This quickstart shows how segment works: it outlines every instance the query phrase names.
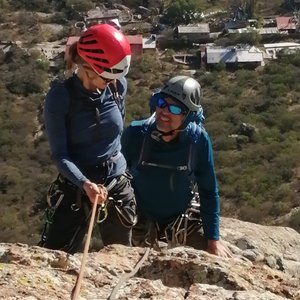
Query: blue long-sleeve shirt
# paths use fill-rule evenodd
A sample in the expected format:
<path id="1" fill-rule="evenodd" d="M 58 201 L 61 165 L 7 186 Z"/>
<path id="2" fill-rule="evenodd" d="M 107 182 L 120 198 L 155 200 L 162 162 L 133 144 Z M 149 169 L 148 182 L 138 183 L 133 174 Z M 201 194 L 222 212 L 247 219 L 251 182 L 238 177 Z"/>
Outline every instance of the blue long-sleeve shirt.
<path id="1" fill-rule="evenodd" d="M 143 122 L 138 122 L 138 124 L 132 125 L 125 129 L 122 138 L 122 151 L 127 161 L 129 169 L 133 175 L 133 179 L 132 183 L 135 191 L 138 207 L 142 215 L 161 224 L 166 224 L 172 221 L 179 215 L 185 212 L 193 196 L 191 192 L 191 178 L 187 171 L 182 171 L 176 170 L 166 167 L 159 167 L 151 166 L 152 163 L 167 166 L 182 166 L 187 165 L 190 151 L 191 139 L 187 132 L 180 133 L 179 138 L 170 142 L 165 142 L 162 140 L 156 140 L 150 137 L 150 133 L 145 133 Z M 210 139 L 207 133 L 203 130 L 193 147 L 193 164 L 192 168 L 200 197 L 201 214 L 203 225 L 204 233 L 207 239 L 219 240 L 219 198 L 217 181 L 214 169 L 213 153 Z M 144 149 L 143 159 L 149 165 L 142 165 L 139 162 L 141 158 L 141 149 L 144 142 Z M 147 142 L 144 141 L 145 134 L 148 135 Z"/>
<path id="2" fill-rule="evenodd" d="M 85 89 L 77 75 L 75 73 L 71 79 L 71 94 L 64 83 L 58 83 L 51 87 L 47 94 L 44 106 L 44 113 L 45 127 L 49 142 L 52 158 L 59 172 L 73 183 L 82 188 L 84 182 L 88 179 L 95 182 L 100 182 L 103 177 L 110 178 L 120 175 L 126 170 L 126 162 L 123 155 L 120 152 L 121 147 L 120 140 L 123 129 L 123 120 L 121 112 L 124 107 L 124 98 L 127 88 L 127 82 L 125 78 L 121 79 L 118 85 L 118 90 L 121 106 L 120 110 L 112 95 L 112 91 L 108 86 L 103 92 L 91 92 Z M 97 168 L 106 162 L 106 167 Z"/>

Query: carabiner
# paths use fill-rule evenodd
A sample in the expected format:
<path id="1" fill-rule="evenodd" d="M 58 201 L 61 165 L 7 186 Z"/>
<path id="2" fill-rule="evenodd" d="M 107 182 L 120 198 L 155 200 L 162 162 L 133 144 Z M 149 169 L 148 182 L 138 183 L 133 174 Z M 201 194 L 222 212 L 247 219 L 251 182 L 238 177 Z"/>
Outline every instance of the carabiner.
<path id="1" fill-rule="evenodd" d="M 99 224 L 103 222 L 107 217 L 108 214 L 107 209 L 107 201 L 106 203 L 102 203 L 98 209 L 97 223 Z"/>

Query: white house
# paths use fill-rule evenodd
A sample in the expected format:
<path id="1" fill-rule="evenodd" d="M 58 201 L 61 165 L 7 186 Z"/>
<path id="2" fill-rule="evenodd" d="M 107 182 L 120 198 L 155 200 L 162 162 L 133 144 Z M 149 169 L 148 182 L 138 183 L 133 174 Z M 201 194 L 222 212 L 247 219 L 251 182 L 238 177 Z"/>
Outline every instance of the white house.
<path id="1" fill-rule="evenodd" d="M 151 36 L 143 37 L 143 50 L 144 54 L 146 52 L 156 52 L 156 35 L 154 34 L 149 35 Z"/>
<path id="2" fill-rule="evenodd" d="M 210 31 L 209 24 L 207 23 L 200 23 L 202 24 L 183 26 L 177 26 L 174 31 L 174 38 L 183 39 L 185 39 L 191 42 L 197 43 L 202 41 L 209 40 L 210 36 Z"/>
<path id="3" fill-rule="evenodd" d="M 251 64 L 256 66 L 260 66 L 264 65 L 263 52 L 254 46 L 244 45 L 243 46 L 239 45 L 239 46 L 230 47 L 222 48 L 224 47 L 208 46 L 206 49 L 206 61 L 207 65 L 211 65 L 221 63 L 228 65 L 233 64 Z"/>
<path id="4" fill-rule="evenodd" d="M 270 58 L 275 59 L 277 58 L 277 52 L 278 52 L 285 49 L 290 53 L 291 53 L 297 50 L 298 49 L 300 49 L 300 43 L 290 42 L 279 42 L 281 43 L 276 43 L 264 44 L 264 48 L 266 53 L 266 58 Z"/>

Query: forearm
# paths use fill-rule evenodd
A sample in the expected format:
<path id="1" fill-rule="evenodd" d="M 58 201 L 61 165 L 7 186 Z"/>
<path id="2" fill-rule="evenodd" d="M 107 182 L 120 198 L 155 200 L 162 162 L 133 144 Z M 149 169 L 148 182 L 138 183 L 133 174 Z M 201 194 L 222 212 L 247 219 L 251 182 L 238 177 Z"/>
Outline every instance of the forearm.
<path id="1" fill-rule="evenodd" d="M 201 209 L 201 215 L 204 233 L 205 237 L 209 240 L 219 240 L 219 214 L 218 212 L 212 213 L 208 213 L 203 211 L 203 209 Z"/>
<path id="2" fill-rule="evenodd" d="M 85 182 L 88 181 L 88 178 L 84 176 L 80 170 L 69 158 L 65 157 L 55 157 L 54 155 L 53 159 L 59 173 L 61 174 L 74 184 L 80 188 L 82 189 Z"/>
<path id="3" fill-rule="evenodd" d="M 212 240 L 219 240 L 219 222 L 220 214 L 219 199 L 218 190 L 216 186 L 212 189 L 208 190 L 203 189 L 199 189 L 200 203 L 200 210 L 203 226 L 204 234 L 207 239 Z"/>

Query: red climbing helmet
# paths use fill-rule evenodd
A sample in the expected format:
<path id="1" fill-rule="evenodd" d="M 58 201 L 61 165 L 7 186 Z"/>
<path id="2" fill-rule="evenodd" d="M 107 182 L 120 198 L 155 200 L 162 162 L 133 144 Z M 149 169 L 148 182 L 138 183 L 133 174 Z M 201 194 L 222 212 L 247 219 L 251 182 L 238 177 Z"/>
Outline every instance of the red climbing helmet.
<path id="1" fill-rule="evenodd" d="M 107 24 L 99 24 L 89 27 L 86 31 L 82 32 L 81 36 L 77 44 L 78 53 L 86 63 L 90 65 L 97 74 L 109 79 L 118 79 L 126 75 L 129 69 L 131 57 L 131 52 L 130 45 L 123 33 L 112 26 Z"/>

